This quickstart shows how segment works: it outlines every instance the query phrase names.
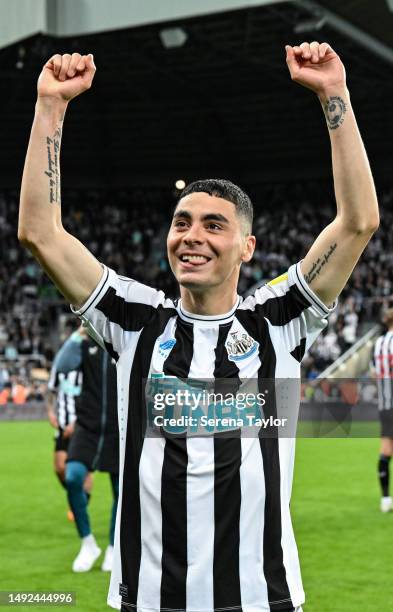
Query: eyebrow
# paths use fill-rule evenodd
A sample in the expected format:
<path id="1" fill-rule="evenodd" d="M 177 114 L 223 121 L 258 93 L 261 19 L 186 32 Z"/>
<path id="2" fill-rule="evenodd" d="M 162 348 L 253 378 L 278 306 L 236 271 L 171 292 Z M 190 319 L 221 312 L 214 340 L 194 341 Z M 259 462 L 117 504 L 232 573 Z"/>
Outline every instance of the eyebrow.
<path id="1" fill-rule="evenodd" d="M 219 213 L 208 213 L 202 217 L 202 221 L 217 221 L 229 224 L 229 220 L 223 215 Z M 178 217 L 189 219 L 187 220 L 192 220 L 192 216 L 190 212 L 185 210 L 180 210 L 176 212 L 175 211 L 173 218 L 174 219 L 180 218 Z"/>

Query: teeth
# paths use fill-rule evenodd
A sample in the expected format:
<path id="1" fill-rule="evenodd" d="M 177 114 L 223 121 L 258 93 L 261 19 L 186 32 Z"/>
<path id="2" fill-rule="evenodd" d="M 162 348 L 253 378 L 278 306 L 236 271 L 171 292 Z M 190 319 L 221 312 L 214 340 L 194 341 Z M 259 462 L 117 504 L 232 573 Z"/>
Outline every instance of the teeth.
<path id="1" fill-rule="evenodd" d="M 183 255 L 182 257 L 182 261 L 187 261 L 204 262 L 208 261 L 208 258 L 203 256 L 195 255 Z"/>

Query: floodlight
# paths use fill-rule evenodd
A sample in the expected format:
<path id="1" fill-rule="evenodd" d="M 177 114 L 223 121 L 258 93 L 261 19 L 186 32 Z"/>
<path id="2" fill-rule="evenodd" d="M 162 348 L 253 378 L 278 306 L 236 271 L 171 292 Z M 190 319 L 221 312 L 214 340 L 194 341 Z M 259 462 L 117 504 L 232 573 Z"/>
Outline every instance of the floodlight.
<path id="1" fill-rule="evenodd" d="M 175 27 L 173 28 L 165 28 L 160 30 L 159 34 L 162 45 L 167 49 L 179 47 L 183 46 L 187 40 L 188 36 L 186 32 L 183 28 L 179 27 Z"/>

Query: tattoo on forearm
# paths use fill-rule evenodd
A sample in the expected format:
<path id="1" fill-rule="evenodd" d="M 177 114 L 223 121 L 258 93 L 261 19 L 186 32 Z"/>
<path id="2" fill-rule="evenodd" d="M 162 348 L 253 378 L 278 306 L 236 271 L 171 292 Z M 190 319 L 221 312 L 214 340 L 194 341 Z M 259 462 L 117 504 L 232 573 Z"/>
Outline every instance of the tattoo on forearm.
<path id="1" fill-rule="evenodd" d="M 344 121 L 344 116 L 347 109 L 346 104 L 343 99 L 339 96 L 331 96 L 326 102 L 324 106 L 324 110 L 327 122 L 328 128 L 332 130 L 340 127 Z"/>
<path id="2" fill-rule="evenodd" d="M 322 257 L 317 259 L 313 264 L 311 268 L 308 273 L 304 275 L 305 281 L 309 284 L 320 274 L 323 268 L 329 260 L 331 256 L 337 247 L 337 242 L 330 245 L 328 250 Z"/>
<path id="3" fill-rule="evenodd" d="M 48 168 L 45 172 L 45 174 L 49 179 L 49 202 L 60 204 L 60 164 L 59 160 L 62 131 L 59 125 L 52 137 L 47 137 L 46 141 L 48 160 Z"/>

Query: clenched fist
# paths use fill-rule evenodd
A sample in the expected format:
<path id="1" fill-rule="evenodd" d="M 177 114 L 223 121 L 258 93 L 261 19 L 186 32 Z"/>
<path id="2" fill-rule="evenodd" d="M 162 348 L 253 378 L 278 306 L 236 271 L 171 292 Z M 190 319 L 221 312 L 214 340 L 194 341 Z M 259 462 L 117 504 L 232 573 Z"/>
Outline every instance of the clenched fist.
<path id="1" fill-rule="evenodd" d="M 315 41 L 310 43 L 304 42 L 299 46 L 286 46 L 286 59 L 292 80 L 310 89 L 319 95 L 327 94 L 335 90 L 341 90 L 346 88 L 346 80 L 345 69 L 339 57 L 330 46 L 328 43 L 320 43 Z"/>
<path id="2" fill-rule="evenodd" d="M 39 98 L 56 98 L 61 100 L 67 102 L 90 88 L 93 80 L 96 69 L 92 54 L 86 55 L 81 55 L 78 53 L 71 54 L 55 55 L 46 63 L 39 77 L 37 87 Z"/>

